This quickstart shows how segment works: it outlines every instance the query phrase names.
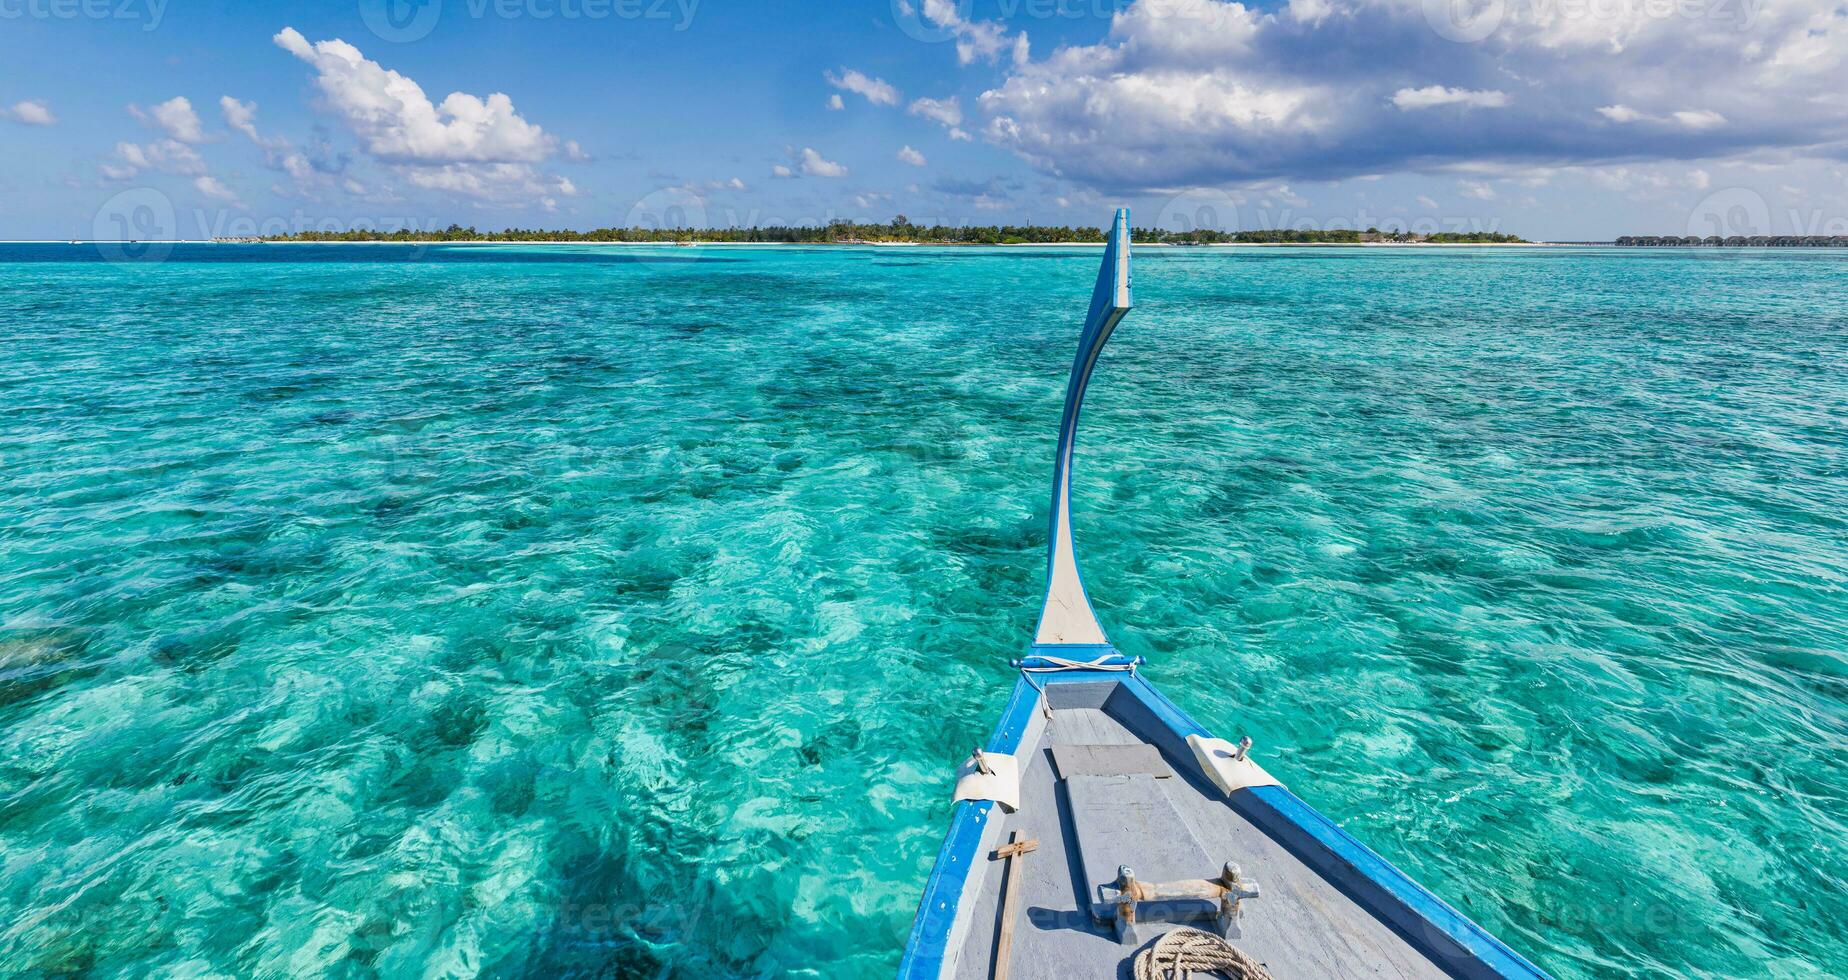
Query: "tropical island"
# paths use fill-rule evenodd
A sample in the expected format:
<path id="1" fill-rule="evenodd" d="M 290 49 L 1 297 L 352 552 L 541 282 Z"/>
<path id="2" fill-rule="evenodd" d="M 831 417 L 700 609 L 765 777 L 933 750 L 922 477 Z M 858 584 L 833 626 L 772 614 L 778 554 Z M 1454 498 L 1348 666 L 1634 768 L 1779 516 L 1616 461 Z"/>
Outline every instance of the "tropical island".
<path id="1" fill-rule="evenodd" d="M 588 231 L 523 229 L 484 231 L 454 224 L 440 230 L 395 229 L 389 230 L 307 231 L 261 238 L 266 242 L 369 242 L 406 243 L 477 242 L 536 243 L 688 243 L 996 245 L 1103 243 L 1104 231 L 1089 227 L 1025 225 L 983 226 L 920 225 L 901 215 L 882 225 L 836 220 L 825 225 L 710 228 L 670 228 L 612 227 Z M 1337 229 L 1316 230 L 1282 229 L 1240 231 L 1198 230 L 1184 232 L 1139 228 L 1132 232 L 1137 243 L 1190 246 L 1228 244 L 1521 244 L 1524 238 L 1495 232 L 1441 232 L 1425 234 L 1400 231 Z"/>

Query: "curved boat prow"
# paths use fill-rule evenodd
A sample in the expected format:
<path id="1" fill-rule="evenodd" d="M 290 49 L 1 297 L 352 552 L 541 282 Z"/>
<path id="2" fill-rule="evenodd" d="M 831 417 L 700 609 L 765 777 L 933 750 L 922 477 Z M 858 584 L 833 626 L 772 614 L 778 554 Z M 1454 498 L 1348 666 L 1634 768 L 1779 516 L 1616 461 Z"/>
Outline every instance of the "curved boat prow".
<path id="1" fill-rule="evenodd" d="M 1152 941 L 1231 946 L 1280 978 L 1390 976 L 1408 980 L 1545 980 L 1545 974 L 1284 788 L 1251 757 L 1249 739 L 1233 745 L 1197 724 L 1135 669 L 1142 661 L 1114 650 L 1090 605 L 1076 558 L 1071 515 L 1072 460 L 1083 397 L 1103 346 L 1131 307 L 1129 212 L 1117 211 L 1070 377 L 1055 461 L 1046 593 L 1030 656 L 1014 663 L 1021 672 L 999 724 L 959 771 L 951 826 L 930 876 L 899 969 L 900 980 L 1112 980 L 1148 967 Z M 1174 934 L 1193 927 L 1218 935 Z"/>
<path id="2" fill-rule="evenodd" d="M 1089 659 L 1111 652 L 1107 638 L 1089 602 L 1076 559 L 1070 508 L 1071 471 L 1077 426 L 1085 392 L 1103 346 L 1132 306 L 1129 211 L 1120 208 L 1115 215 L 1077 353 L 1069 378 L 1056 457 L 1050 521 L 1047 591 L 1034 641 L 1035 648 L 1067 648 L 1057 655 L 1090 653 Z M 1035 649 L 1052 655 L 1051 650 Z"/>

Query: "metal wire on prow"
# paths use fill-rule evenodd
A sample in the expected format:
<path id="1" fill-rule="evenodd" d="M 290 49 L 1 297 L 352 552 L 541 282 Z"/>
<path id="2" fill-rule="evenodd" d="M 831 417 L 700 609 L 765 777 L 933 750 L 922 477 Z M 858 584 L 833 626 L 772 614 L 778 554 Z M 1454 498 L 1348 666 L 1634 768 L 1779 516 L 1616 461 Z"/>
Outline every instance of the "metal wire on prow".
<path id="1" fill-rule="evenodd" d="M 1134 980 L 1184 980 L 1192 974 L 1217 974 L 1235 980 L 1274 980 L 1263 966 L 1220 936 L 1194 929 L 1184 928 L 1169 932 L 1138 954 L 1134 962 Z"/>

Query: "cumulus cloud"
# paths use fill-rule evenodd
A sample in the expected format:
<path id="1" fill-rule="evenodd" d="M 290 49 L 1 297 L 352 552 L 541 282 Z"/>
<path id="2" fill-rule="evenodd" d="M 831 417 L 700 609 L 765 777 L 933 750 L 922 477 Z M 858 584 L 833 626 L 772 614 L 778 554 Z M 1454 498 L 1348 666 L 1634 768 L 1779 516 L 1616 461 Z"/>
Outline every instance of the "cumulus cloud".
<path id="1" fill-rule="evenodd" d="M 1414 110 L 1453 105 L 1478 108 L 1499 108 L 1508 105 L 1508 97 L 1504 92 L 1493 90 L 1475 91 L 1437 85 L 1421 88 L 1400 88 L 1391 99 L 1393 105 L 1403 110 Z"/>
<path id="2" fill-rule="evenodd" d="M 799 170 L 803 175 L 828 178 L 837 178 L 846 176 L 849 172 L 847 167 L 836 162 L 826 160 L 815 149 L 804 147 L 798 155 Z"/>
<path id="3" fill-rule="evenodd" d="M 1653 114 L 1642 112 L 1622 104 L 1598 107 L 1597 112 L 1607 120 L 1624 124 L 1650 124 L 1690 130 L 1703 130 L 1726 125 L 1727 118 L 1716 111 L 1701 109 L 1680 109 L 1662 114 Z"/>
<path id="4" fill-rule="evenodd" d="M 1671 113 L 1673 120 L 1683 126 L 1693 129 L 1707 129 L 1723 125 L 1727 122 L 1725 117 L 1719 113 L 1709 110 L 1682 110 Z"/>
<path id="5" fill-rule="evenodd" d="M 945 99 L 939 100 L 926 97 L 915 100 L 907 110 L 911 114 L 932 120 L 946 127 L 958 127 L 962 122 L 964 117 L 959 100 L 955 95 Z"/>
<path id="6" fill-rule="evenodd" d="M 1460 194 L 1465 197 L 1477 200 L 1488 201 L 1496 199 L 1497 195 L 1494 189 L 1486 182 L 1465 180 L 1458 183 L 1458 189 Z"/>
<path id="7" fill-rule="evenodd" d="M 1002 23 L 991 21 L 972 21 L 963 17 L 956 0 L 923 0 L 921 10 L 924 20 L 954 37 L 959 62 L 966 65 L 979 59 L 993 63 L 1005 52 L 1010 53 L 1016 65 L 1025 64 L 1029 56 L 1029 44 L 1025 33 L 1011 38 Z"/>
<path id="8" fill-rule="evenodd" d="M 896 154 L 899 160 L 910 165 L 921 167 L 926 166 L 927 162 L 923 154 L 907 144 Z"/>
<path id="9" fill-rule="evenodd" d="M 1770 149 L 1838 155 L 1848 136 L 1839 80 L 1848 64 L 1848 15 L 1835 0 L 1791 0 L 1781 5 L 1729 5 L 1697 18 L 1652 4 L 1491 4 L 1492 22 L 1457 25 L 1440 15 L 1449 7 L 1417 0 L 1299 0 L 1263 7 L 1224 0 L 1137 0 L 1113 16 L 1107 35 L 1092 45 L 1061 48 L 1012 68 L 979 102 L 986 137 L 1050 174 L 1106 190 L 1160 190 L 1282 178 L 1327 180 L 1393 171 L 1588 165 L 1624 160 L 1683 160 L 1730 157 Z"/>
<path id="10" fill-rule="evenodd" d="M 844 101 L 839 93 L 835 93 L 830 95 L 826 104 L 828 109 L 832 111 L 838 111 L 846 109 Z"/>
<path id="11" fill-rule="evenodd" d="M 47 105 L 43 101 L 25 100 L 16 103 L 9 108 L 0 108 L 0 117 L 26 125 L 41 126 L 50 126 L 55 124 L 57 120 Z"/>
<path id="12" fill-rule="evenodd" d="M 227 95 L 220 98 L 221 113 L 229 127 L 247 138 L 264 152 L 265 166 L 285 173 L 300 182 L 315 177 L 316 169 L 306 155 L 298 151 L 288 139 L 281 137 L 266 137 L 259 132 L 255 124 L 257 106 L 255 102 L 244 102 Z"/>
<path id="13" fill-rule="evenodd" d="M 399 172 L 414 186 L 484 199 L 492 203 L 510 203 L 522 200 L 536 200 L 553 195 L 575 195 L 578 189 L 566 178 L 541 173 L 529 165 L 518 163 L 483 164 L 464 162 L 434 167 L 402 167 Z"/>
<path id="14" fill-rule="evenodd" d="M 571 180 L 534 167 L 561 151 L 571 160 L 590 159 L 574 141 L 563 142 L 520 116 L 508 95 L 499 92 L 483 97 L 455 91 L 436 104 L 414 80 L 365 57 L 356 47 L 340 39 L 311 42 L 293 28 L 286 28 L 273 37 L 274 43 L 315 69 L 314 81 L 328 109 L 341 119 L 367 153 L 416 187 L 478 198 L 488 204 L 537 202 L 578 193 Z"/>
<path id="15" fill-rule="evenodd" d="M 340 116 L 370 155 L 387 162 L 422 165 L 535 163 L 550 157 L 558 147 L 555 138 L 519 115 L 508 95 L 496 92 L 483 98 L 461 92 L 450 93 L 440 104 L 433 103 L 416 81 L 366 58 L 355 46 L 338 39 L 311 43 L 294 28 L 286 28 L 272 38 L 277 45 L 315 69 L 315 83 L 330 109 Z"/>
<path id="16" fill-rule="evenodd" d="M 193 180 L 193 186 L 201 193 L 214 199 L 231 202 L 236 202 L 238 198 L 237 194 L 226 186 L 216 178 L 208 175 L 202 175 Z"/>
<path id="17" fill-rule="evenodd" d="M 868 76 L 857 70 L 844 68 L 841 73 L 828 72 L 824 73 L 825 77 L 829 84 L 844 91 L 861 95 L 874 105 L 897 106 L 900 101 L 900 94 L 896 88 L 882 79 Z"/>
<path id="18" fill-rule="evenodd" d="M 792 169 L 786 165 L 778 164 L 772 166 L 772 176 L 779 179 L 786 179 L 793 178 L 795 175 Z"/>
<path id="19" fill-rule="evenodd" d="M 243 102 L 227 95 L 222 97 L 220 101 L 221 112 L 227 123 L 232 129 L 244 135 L 253 142 L 261 144 L 263 141 L 255 127 L 256 102 Z"/>
<path id="20" fill-rule="evenodd" d="M 142 171 L 150 169 L 179 176 L 200 176 L 206 174 L 206 166 L 202 157 L 190 146 L 173 139 L 165 139 L 144 145 L 124 141 L 115 144 L 113 160 L 100 164 L 100 169 L 107 178 L 118 180 L 132 179 Z"/>
<path id="21" fill-rule="evenodd" d="M 200 143 L 205 141 L 201 120 L 186 97 L 179 96 L 146 109 L 132 103 L 128 108 L 130 113 L 143 124 L 166 133 L 170 139 L 186 143 Z"/>

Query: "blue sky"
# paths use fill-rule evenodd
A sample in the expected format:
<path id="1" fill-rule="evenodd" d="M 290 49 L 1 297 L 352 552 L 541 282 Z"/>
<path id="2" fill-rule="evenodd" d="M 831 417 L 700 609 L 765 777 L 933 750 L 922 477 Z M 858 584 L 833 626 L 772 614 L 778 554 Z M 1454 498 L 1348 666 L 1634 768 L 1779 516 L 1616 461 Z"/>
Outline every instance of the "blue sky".
<path id="1" fill-rule="evenodd" d="M 1835 0 L 1310 0 L 1248 6 L 1219 0 L 910 0 L 838 3 L 725 0 L 351 0 L 306 4 L 141 0 L 0 0 L 0 238 L 104 238 L 156 201 L 153 229 L 188 238 L 350 226 L 594 227 L 684 220 L 704 224 L 820 223 L 835 218 L 1100 224 L 1119 203 L 1134 207 L 1138 225 L 1493 230 L 1568 241 L 1632 233 L 1848 233 L 1848 10 Z"/>

